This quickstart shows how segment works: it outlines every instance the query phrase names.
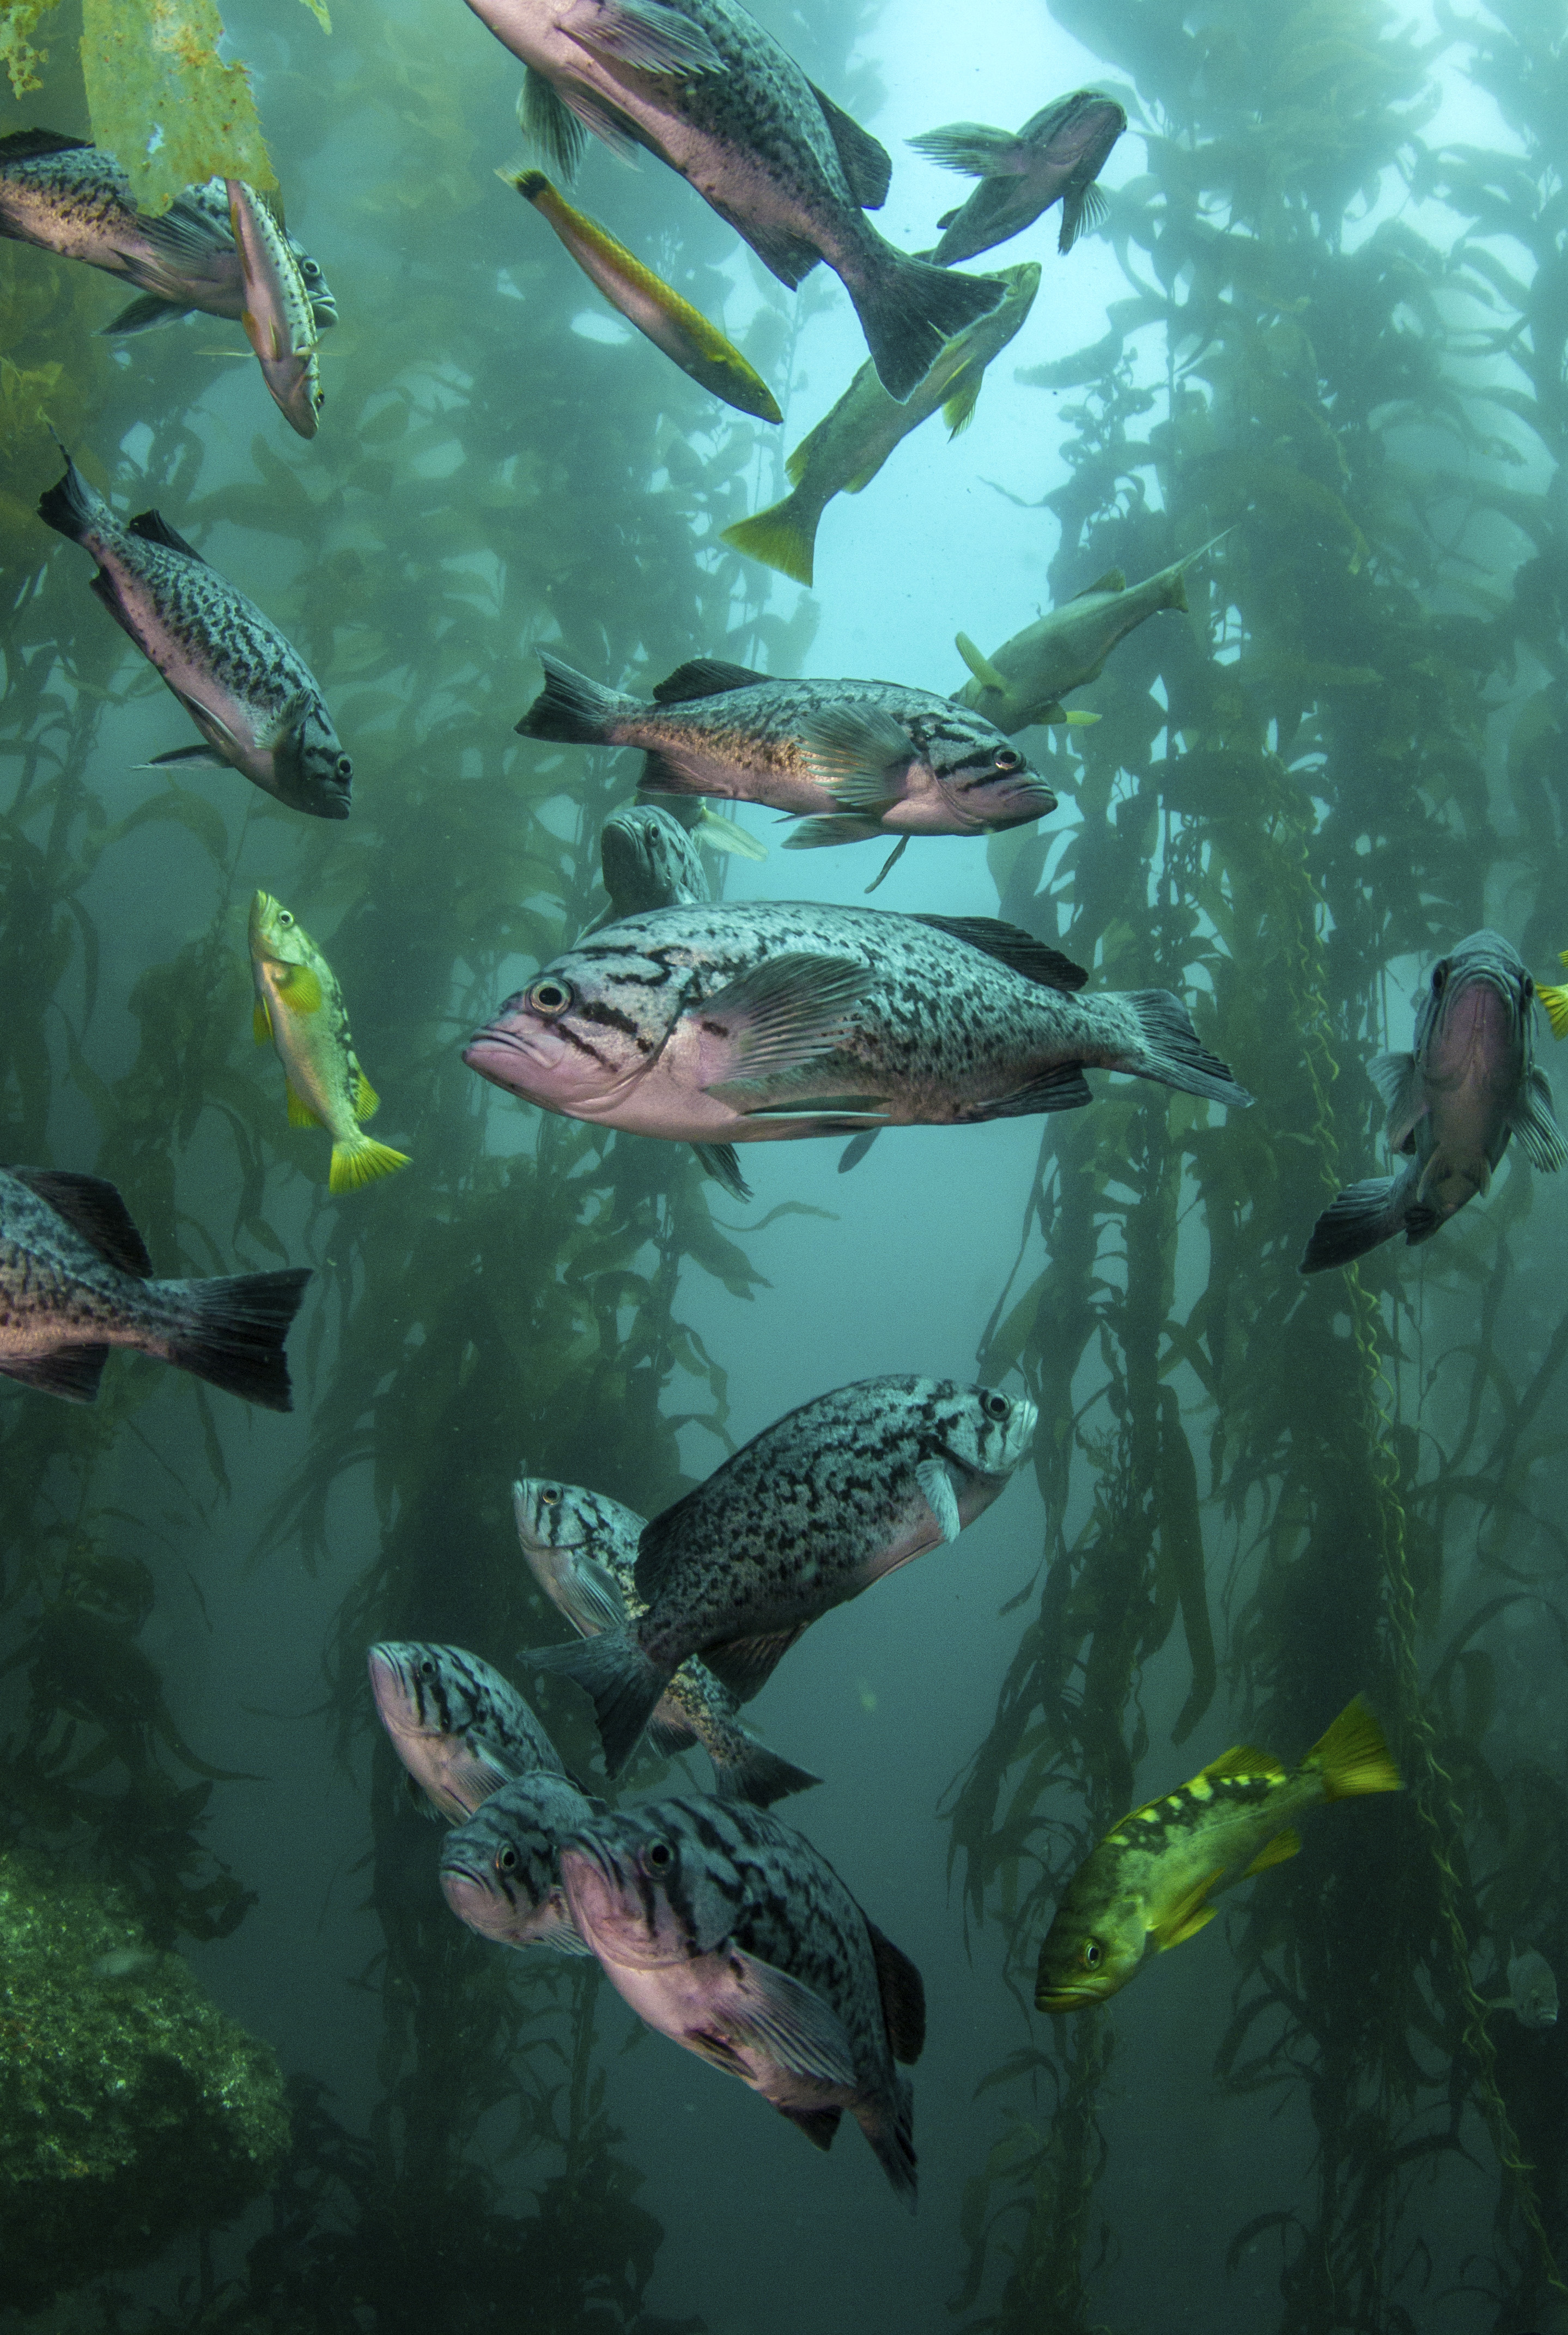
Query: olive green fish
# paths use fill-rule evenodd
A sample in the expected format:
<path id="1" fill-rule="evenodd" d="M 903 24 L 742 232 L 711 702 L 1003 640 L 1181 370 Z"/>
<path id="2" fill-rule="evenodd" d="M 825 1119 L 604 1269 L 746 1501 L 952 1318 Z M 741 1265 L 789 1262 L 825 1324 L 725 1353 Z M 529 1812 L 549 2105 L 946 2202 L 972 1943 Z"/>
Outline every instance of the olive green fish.
<path id="1" fill-rule="evenodd" d="M 358 1062 L 339 985 L 324 955 L 287 909 L 263 889 L 256 891 L 249 915 L 249 945 L 256 995 L 252 1023 L 257 1044 L 272 1042 L 286 1071 L 288 1119 L 293 1126 L 322 1125 L 333 1138 L 328 1188 L 335 1194 L 352 1191 L 409 1163 L 408 1156 L 367 1138 L 361 1124 L 379 1108 L 379 1100 Z"/>
<path id="2" fill-rule="evenodd" d="M 988 365 L 1015 336 L 1030 312 L 1042 275 L 1038 262 L 1002 269 L 992 279 L 1006 287 L 999 305 L 944 344 L 924 377 L 902 404 L 887 394 L 872 363 L 863 365 L 838 402 L 793 451 L 785 466 L 794 491 L 780 502 L 723 530 L 723 541 L 807 586 L 813 582 L 815 541 L 818 523 L 828 502 L 840 492 L 858 493 L 869 485 L 903 439 L 941 409 L 952 438 L 968 427 Z"/>
<path id="3" fill-rule="evenodd" d="M 1050 610 L 986 658 L 964 633 L 957 634 L 955 644 L 973 677 L 953 700 L 979 712 L 1009 735 L 1036 724 L 1092 721 L 1097 715 L 1063 712 L 1061 698 L 1097 678 L 1111 651 L 1138 625 L 1163 610 L 1187 612 L 1185 572 L 1224 538 L 1216 537 L 1180 560 L 1129 588 L 1121 569 L 1112 568 L 1072 599 Z"/>
<path id="4" fill-rule="evenodd" d="M 584 272 L 623 316 L 697 383 L 731 407 L 771 423 L 782 422 L 782 413 L 765 382 L 716 326 L 595 221 L 568 203 L 542 171 L 498 172 L 541 214 Z"/>
<path id="5" fill-rule="evenodd" d="M 1344 1797 L 1401 1788 L 1401 1779 L 1377 1720 L 1358 1696 L 1292 1772 L 1270 1755 L 1248 1746 L 1233 1747 L 1177 1790 L 1124 1817 L 1073 1876 L 1040 1948 L 1035 2000 L 1038 2010 L 1059 2012 L 1090 2007 L 1120 1990 L 1150 1957 L 1195 1934 L 1215 1914 L 1210 1899 L 1236 1882 L 1293 1856 L 1302 1846 L 1295 1819 L 1318 1806 Z"/>

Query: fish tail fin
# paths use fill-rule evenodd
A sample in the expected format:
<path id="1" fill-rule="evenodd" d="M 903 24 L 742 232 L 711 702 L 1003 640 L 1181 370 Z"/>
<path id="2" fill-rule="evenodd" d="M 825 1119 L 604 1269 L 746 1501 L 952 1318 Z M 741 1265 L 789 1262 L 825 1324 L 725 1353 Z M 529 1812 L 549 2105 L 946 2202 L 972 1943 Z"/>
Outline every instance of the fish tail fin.
<path id="1" fill-rule="evenodd" d="M 778 1800 L 818 1786 L 822 1779 L 782 1759 L 749 1734 L 742 1733 L 735 1756 L 714 1761 L 717 1795 L 721 1799 L 745 1802 L 764 1809 Z"/>
<path id="2" fill-rule="evenodd" d="M 1560 1040 L 1568 1035 L 1568 987 L 1541 986 L 1536 993 L 1540 1003 L 1546 1011 L 1553 1038 Z"/>
<path id="3" fill-rule="evenodd" d="M 1304 1766 L 1315 1767 L 1321 1773 L 1326 1800 L 1403 1788 L 1403 1780 L 1377 1717 L 1361 1696 L 1356 1696 L 1302 1760 Z"/>
<path id="4" fill-rule="evenodd" d="M 516 726 L 517 733 L 538 740 L 583 744 L 601 743 L 606 727 L 619 716 L 636 709 L 636 701 L 580 674 L 552 654 L 542 650 L 537 652 L 546 674 L 546 687 Z"/>
<path id="5" fill-rule="evenodd" d="M 67 465 L 63 478 L 41 495 L 36 512 L 46 524 L 71 540 L 79 542 L 106 522 L 112 526 L 112 516 L 102 498 L 84 480 L 69 454 L 61 447 Z"/>
<path id="6" fill-rule="evenodd" d="M 410 1164 L 409 1156 L 356 1131 L 333 1144 L 329 1175 L 329 1190 L 335 1195 L 358 1189 Z"/>
<path id="7" fill-rule="evenodd" d="M 523 1658 L 539 1670 L 566 1675 L 583 1689 L 594 1702 L 607 1770 L 613 1778 L 623 1768 L 644 1732 L 669 1681 L 669 1673 L 658 1670 L 623 1627 L 563 1645 L 528 1650 Z"/>
<path id="8" fill-rule="evenodd" d="M 208 1383 L 260 1406 L 280 1411 L 292 1410 L 292 1392 L 283 1342 L 300 1304 L 310 1269 L 297 1268 L 156 1286 L 179 1299 L 185 1322 L 169 1342 L 168 1360 Z"/>
<path id="9" fill-rule="evenodd" d="M 1299 1268 L 1304 1275 L 1349 1264 L 1395 1236 L 1403 1220 L 1394 1206 L 1395 1179 L 1390 1177 L 1366 1179 L 1342 1190 L 1316 1221 Z"/>
<path id="10" fill-rule="evenodd" d="M 895 2075 L 891 2101 L 853 2109 L 892 2186 L 913 2215 L 917 2208 L 917 2158 L 913 2140 L 914 2096 L 912 2084 L 907 2077 Z"/>
<path id="11" fill-rule="evenodd" d="M 813 583 L 815 535 L 821 510 L 809 514 L 798 490 L 785 499 L 722 530 L 721 541 L 807 586 Z"/>
<path id="12" fill-rule="evenodd" d="M 1127 993 L 1127 1000 L 1137 1016 L 1144 1040 L 1145 1056 L 1143 1062 L 1126 1066 L 1176 1090 L 1235 1108 L 1247 1108 L 1254 1099 L 1234 1078 L 1228 1066 L 1201 1043 L 1186 1006 L 1169 991 L 1150 990 Z"/>
<path id="13" fill-rule="evenodd" d="M 969 276 L 914 258 L 876 238 L 870 262 L 847 283 L 881 383 L 896 402 L 905 402 L 949 340 L 999 305 L 1006 289 L 998 279 Z"/>

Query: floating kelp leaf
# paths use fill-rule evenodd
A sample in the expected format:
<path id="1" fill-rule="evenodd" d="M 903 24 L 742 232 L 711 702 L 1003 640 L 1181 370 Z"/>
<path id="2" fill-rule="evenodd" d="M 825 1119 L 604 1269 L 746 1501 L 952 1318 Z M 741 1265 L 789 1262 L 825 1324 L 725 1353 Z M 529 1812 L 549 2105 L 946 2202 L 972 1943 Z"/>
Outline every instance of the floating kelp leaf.
<path id="1" fill-rule="evenodd" d="M 217 52 L 225 30 L 215 0 L 83 0 L 82 63 L 94 141 L 115 155 L 128 174 L 136 200 L 143 210 L 160 215 L 185 186 L 219 175 L 237 178 L 260 189 L 276 186 L 245 66 L 222 64 Z"/>
<path id="2" fill-rule="evenodd" d="M 13 92 L 18 98 L 43 86 L 38 68 L 48 63 L 48 51 L 34 49 L 29 37 L 43 16 L 56 5 L 56 0 L 0 0 L 0 53 L 9 73 Z"/>

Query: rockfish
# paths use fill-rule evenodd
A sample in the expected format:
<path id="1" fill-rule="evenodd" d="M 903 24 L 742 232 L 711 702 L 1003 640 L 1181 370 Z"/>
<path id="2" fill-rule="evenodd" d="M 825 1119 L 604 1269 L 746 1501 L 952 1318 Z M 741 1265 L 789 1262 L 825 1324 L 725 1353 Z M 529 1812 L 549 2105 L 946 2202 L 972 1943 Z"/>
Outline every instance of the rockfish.
<path id="1" fill-rule="evenodd" d="M 968 259 L 1017 235 L 1059 200 L 1063 204 L 1058 250 L 1068 253 L 1083 227 L 1091 227 L 1106 213 L 1105 199 L 1094 182 L 1128 123 L 1126 112 L 1118 102 L 1093 91 L 1080 91 L 1048 105 L 1031 118 L 1016 134 L 967 122 L 951 125 L 907 141 L 933 161 L 981 179 L 967 201 L 938 220 L 942 240 L 926 257 L 944 266 Z"/>
<path id="2" fill-rule="evenodd" d="M 603 1804 L 583 1793 L 563 1775 L 540 1770 L 499 1785 L 468 1819 L 448 1834 L 443 1842 L 438 1877 L 450 1909 L 469 1928 L 498 1943 L 518 1948 L 537 1943 L 579 1956 L 589 1952 L 566 1904 L 559 1876 L 558 1852 L 564 1840 L 603 1812 Z"/>
<path id="3" fill-rule="evenodd" d="M 316 330 L 311 300 L 285 233 L 274 215 L 244 181 L 226 179 L 231 225 L 244 275 L 245 304 L 240 319 L 255 352 L 270 394 L 295 432 L 307 440 L 315 436 L 323 399 L 316 358 Z"/>
<path id="4" fill-rule="evenodd" d="M 254 896 L 247 926 L 254 988 L 253 1031 L 257 1044 L 272 1042 L 286 1072 L 288 1120 L 292 1126 L 321 1125 L 333 1137 L 328 1187 L 335 1195 L 352 1190 L 409 1164 L 408 1156 L 367 1138 L 361 1124 L 379 1109 L 379 1099 L 360 1067 L 339 985 L 324 955 L 289 911 L 263 889 Z"/>
<path id="5" fill-rule="evenodd" d="M 366 1662 L 378 1713 L 398 1758 L 437 1811 L 453 1824 L 460 1824 L 505 1782 L 538 1773 L 565 1776 L 563 1764 L 551 1740 L 522 1695 L 489 1662 L 460 1647 L 415 1642 L 382 1642 L 370 1648 Z"/>

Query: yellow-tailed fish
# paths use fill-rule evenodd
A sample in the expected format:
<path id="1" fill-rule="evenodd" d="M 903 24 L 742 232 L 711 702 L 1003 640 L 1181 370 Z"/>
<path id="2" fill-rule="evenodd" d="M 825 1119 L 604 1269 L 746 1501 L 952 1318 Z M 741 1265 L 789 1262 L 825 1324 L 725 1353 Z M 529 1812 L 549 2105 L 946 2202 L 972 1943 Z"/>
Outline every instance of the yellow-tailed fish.
<path id="1" fill-rule="evenodd" d="M 1553 1036 L 1559 1041 L 1568 1035 L 1568 986 L 1540 986 L 1536 992 L 1539 1002 L 1547 1013 Z M 1568 951 L 1559 952 L 1559 963 L 1568 968 Z"/>
<path id="2" fill-rule="evenodd" d="M 544 217 L 577 264 L 618 312 L 692 379 L 731 407 L 771 423 L 781 422 L 782 413 L 766 383 L 719 329 L 597 224 L 568 203 L 542 171 L 498 172 Z"/>
<path id="3" fill-rule="evenodd" d="M 269 392 L 295 431 L 307 439 L 314 438 L 323 398 L 316 362 L 316 325 L 311 300 L 297 260 L 277 218 L 245 182 L 231 179 L 225 180 L 232 228 L 244 276 L 244 306 L 241 320 L 259 362 Z"/>
<path id="4" fill-rule="evenodd" d="M 323 954 L 288 910 L 264 890 L 257 890 L 249 913 L 249 945 L 256 995 L 252 1024 L 257 1044 L 272 1042 L 286 1071 L 288 1120 L 294 1126 L 323 1125 L 333 1138 L 329 1183 L 333 1193 L 348 1192 L 408 1164 L 408 1156 L 367 1138 L 361 1123 L 373 1115 L 380 1101 L 358 1062 L 339 985 Z"/>
<path id="5" fill-rule="evenodd" d="M 1037 2009 L 1058 2013 L 1089 2007 L 1112 1995 L 1135 1976 L 1148 1957 L 1194 1936 L 1214 1915 L 1213 1897 L 1237 1881 L 1295 1855 L 1301 1846 L 1295 1819 L 1328 1800 L 1401 1788 L 1401 1779 L 1374 1714 L 1358 1696 L 1292 1772 L 1267 1753 L 1244 1745 L 1232 1748 L 1177 1790 L 1123 1817 L 1073 1876 L 1040 1948 L 1035 1999 Z"/>

